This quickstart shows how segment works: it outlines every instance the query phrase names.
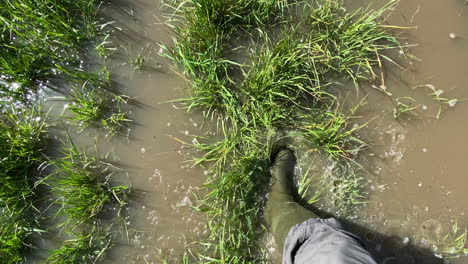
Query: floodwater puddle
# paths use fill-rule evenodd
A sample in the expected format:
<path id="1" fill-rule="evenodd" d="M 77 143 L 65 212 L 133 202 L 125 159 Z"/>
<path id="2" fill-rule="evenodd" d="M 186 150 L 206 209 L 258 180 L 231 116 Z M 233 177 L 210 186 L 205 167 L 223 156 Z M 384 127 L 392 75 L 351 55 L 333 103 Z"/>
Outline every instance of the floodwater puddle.
<path id="1" fill-rule="evenodd" d="M 396 61 L 404 67 L 404 71 L 386 63 L 386 88 L 392 97 L 372 87 L 366 87 L 368 104 L 362 107 L 358 114 L 372 121 L 358 133 L 362 139 L 370 144 L 370 148 L 362 152 L 359 162 L 369 172 L 368 183 L 369 201 L 364 207 L 366 212 L 357 213 L 358 222 L 391 236 L 398 236 L 406 243 L 432 248 L 436 251 L 454 251 L 454 239 L 463 233 L 468 226 L 467 204 L 468 196 L 468 183 L 466 175 L 467 140 L 468 124 L 465 117 L 468 112 L 468 105 L 464 100 L 468 99 L 467 80 L 468 58 L 467 45 L 468 29 L 465 25 L 468 21 L 468 7 L 461 1 L 400 1 L 389 19 L 388 24 L 409 28 L 403 30 L 400 36 L 404 44 L 409 46 L 407 51 L 419 59 L 407 63 L 400 57 Z M 396 118 L 398 110 L 409 108 L 405 106 L 417 108 Z M 468 259 L 460 258 L 449 263 L 465 263 Z M 454 227 L 458 227 L 458 233 L 451 232 Z M 398 101 L 406 105 L 402 107 Z"/>
<path id="2" fill-rule="evenodd" d="M 361 87 L 360 96 L 367 94 L 367 103 L 358 110 L 360 125 L 370 120 L 357 134 L 371 146 L 360 153 L 357 160 L 368 173 L 364 177 L 369 200 L 353 218 L 355 222 L 390 237 L 398 237 L 419 247 L 430 247 L 448 233 L 456 223 L 461 231 L 468 227 L 467 203 L 468 199 L 468 184 L 465 161 L 468 156 L 468 123 L 466 117 L 468 110 L 468 91 L 466 87 L 468 80 L 468 26 L 468 7 L 460 0 L 427 0 L 423 1 L 409 0 L 400 2 L 389 19 L 389 24 L 413 28 L 398 30 L 403 43 L 409 46 L 407 51 L 420 59 L 407 61 L 397 50 L 394 54 L 405 70 L 386 63 L 385 84 L 390 96 L 369 85 Z M 173 70 L 173 64 L 159 56 L 159 43 L 171 43 L 171 32 L 164 24 L 160 2 L 151 0 L 118 1 L 102 7 L 102 11 L 121 29 L 116 35 L 119 53 L 110 58 L 115 79 L 137 103 L 132 108 L 131 118 L 133 122 L 125 136 L 116 136 L 109 141 L 100 140 L 100 148 L 113 154 L 116 163 L 127 172 L 134 192 L 128 209 L 129 237 L 112 248 L 106 263 L 161 263 L 161 257 L 168 257 L 170 264 L 184 254 L 191 243 L 204 236 L 204 215 L 191 208 L 196 202 L 193 191 L 204 182 L 204 170 L 199 167 L 192 168 L 186 161 L 191 158 L 191 150 L 185 148 L 178 139 L 192 142 L 194 135 L 201 134 L 202 117 L 196 114 L 186 114 L 178 102 L 168 102 L 187 96 L 187 82 Z M 444 91 L 439 98 L 458 99 L 454 108 L 445 102 L 440 118 L 436 119 L 439 103 L 429 94 L 440 90 Z M 417 108 L 395 119 L 396 98 Z M 365 1 L 352 2 L 353 7 L 366 5 Z M 462 263 L 468 260 L 458 259 L 449 263 Z"/>
<path id="3" fill-rule="evenodd" d="M 160 3 L 148 0 L 124 1 L 103 7 L 103 12 L 116 22 L 115 26 L 123 30 L 115 33 L 119 50 L 111 59 L 111 70 L 120 86 L 127 88 L 124 92 L 135 100 L 130 117 L 133 121 L 125 136 L 116 136 L 108 142 L 101 142 L 101 148 L 114 153 L 119 167 L 127 171 L 131 183 L 132 191 L 128 212 L 128 221 L 129 227 L 128 238 L 118 242 L 111 250 L 110 255 L 104 263 L 162 263 L 161 258 L 167 258 L 170 264 L 185 253 L 187 244 L 200 239 L 203 234 L 204 215 L 191 208 L 196 202 L 193 191 L 203 183 L 205 177 L 201 168 L 192 168 L 188 162 L 190 150 L 184 149 L 183 144 L 175 139 L 191 141 L 191 135 L 200 134 L 201 120 L 197 114 L 187 115 L 185 110 L 180 109 L 180 103 L 169 102 L 187 96 L 187 85 L 183 78 L 173 71 L 171 63 L 159 56 L 160 50 L 159 43 L 171 43 L 170 30 L 162 23 L 163 19 L 160 12 Z"/>

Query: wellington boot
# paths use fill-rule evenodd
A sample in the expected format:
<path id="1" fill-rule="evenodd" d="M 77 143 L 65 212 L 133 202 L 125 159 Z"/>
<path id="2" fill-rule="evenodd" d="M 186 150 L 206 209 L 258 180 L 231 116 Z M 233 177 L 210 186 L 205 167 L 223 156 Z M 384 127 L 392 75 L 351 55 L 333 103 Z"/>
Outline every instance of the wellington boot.
<path id="1" fill-rule="evenodd" d="M 291 150 L 287 149 L 278 152 L 271 167 L 272 183 L 271 191 L 265 210 L 265 219 L 267 223 L 271 228 L 272 233 L 279 250 L 283 249 L 285 239 L 289 231 L 293 226 L 311 218 L 318 218 L 318 216 L 295 202 L 293 198 L 292 192 L 294 168 L 296 162 L 294 154 Z"/>

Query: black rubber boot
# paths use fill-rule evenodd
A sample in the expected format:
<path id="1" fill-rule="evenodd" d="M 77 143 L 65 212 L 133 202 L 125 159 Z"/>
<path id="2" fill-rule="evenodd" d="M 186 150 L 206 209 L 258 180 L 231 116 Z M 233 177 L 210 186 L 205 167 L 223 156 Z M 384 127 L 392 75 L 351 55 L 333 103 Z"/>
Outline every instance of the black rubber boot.
<path id="1" fill-rule="evenodd" d="M 293 226 L 311 218 L 318 218 L 318 216 L 300 205 L 294 201 L 292 194 L 294 168 L 296 161 L 294 154 L 291 150 L 286 149 L 278 152 L 271 167 L 272 183 L 271 193 L 265 208 L 265 220 L 270 227 L 276 243 L 279 249 L 283 251 L 284 241 L 289 231 Z"/>

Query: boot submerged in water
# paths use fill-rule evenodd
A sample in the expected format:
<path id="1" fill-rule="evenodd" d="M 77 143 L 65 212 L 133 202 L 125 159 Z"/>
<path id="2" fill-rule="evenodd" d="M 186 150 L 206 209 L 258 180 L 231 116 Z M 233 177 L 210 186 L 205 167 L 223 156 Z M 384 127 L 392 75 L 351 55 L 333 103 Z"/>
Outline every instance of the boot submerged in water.
<path id="1" fill-rule="evenodd" d="M 318 216 L 295 202 L 292 193 L 294 170 L 296 159 L 294 153 L 288 149 L 283 149 L 278 152 L 275 157 L 271 167 L 271 174 L 272 178 L 271 191 L 265 209 L 265 221 L 270 227 L 276 243 L 279 249 L 282 250 L 285 239 L 289 231 L 293 226 L 311 218 L 318 218 Z"/>

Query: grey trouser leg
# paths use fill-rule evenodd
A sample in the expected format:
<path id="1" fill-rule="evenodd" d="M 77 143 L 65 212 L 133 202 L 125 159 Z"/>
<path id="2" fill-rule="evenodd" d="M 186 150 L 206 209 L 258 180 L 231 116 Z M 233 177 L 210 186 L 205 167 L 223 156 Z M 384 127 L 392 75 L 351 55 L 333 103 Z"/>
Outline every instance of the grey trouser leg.
<path id="1" fill-rule="evenodd" d="M 292 227 L 286 238 L 283 254 L 283 264 L 311 264 L 315 263 L 320 264 L 374 264 L 376 263 L 357 236 L 343 229 L 342 225 L 333 217 L 328 219 L 310 219 L 303 222 Z"/>

